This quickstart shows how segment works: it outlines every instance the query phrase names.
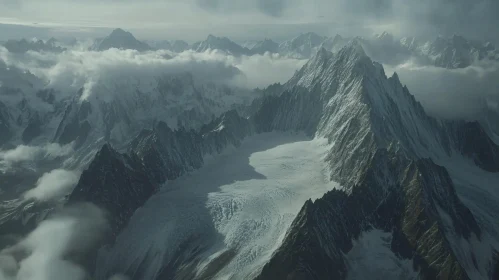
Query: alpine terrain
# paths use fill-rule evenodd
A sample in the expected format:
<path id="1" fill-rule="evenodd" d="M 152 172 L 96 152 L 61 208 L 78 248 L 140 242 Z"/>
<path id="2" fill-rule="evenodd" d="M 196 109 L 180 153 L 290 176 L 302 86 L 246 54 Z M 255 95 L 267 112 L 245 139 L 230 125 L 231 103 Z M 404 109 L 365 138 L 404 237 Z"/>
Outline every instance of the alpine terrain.
<path id="1" fill-rule="evenodd" d="M 387 78 L 382 65 L 367 57 L 360 40 L 352 40 L 334 54 L 322 48 L 285 84 L 273 86 L 247 110 L 232 110 L 195 129 L 171 128 L 168 123 L 159 121 L 150 129 L 143 129 L 129 145 L 127 152 L 120 153 L 110 144 L 104 145 L 81 176 L 67 203 L 92 202 L 109 212 L 112 230 L 105 245 L 97 252 L 92 267 L 96 279 L 105 279 L 117 273 L 136 279 L 498 279 L 499 227 L 494 213 L 498 213 L 499 148 L 477 122 L 445 121 L 429 117 L 396 75 Z"/>
<path id="2" fill-rule="evenodd" d="M 277 1 L 202 1 L 162 3 L 106 3 L 71 1 L 75 8 L 60 17 L 71 20 L 71 26 L 51 22 L 29 23 L 49 35 L 67 32 L 82 35 L 71 39 L 7 39 L 0 47 L 0 280 L 170 280 L 245 279 L 258 280 L 415 279 L 464 280 L 499 279 L 499 116 L 497 86 L 499 52 L 492 44 L 471 40 L 459 35 L 398 38 L 387 31 L 373 36 L 324 36 L 311 32 L 285 37 L 287 30 L 305 27 L 318 31 L 324 23 L 332 35 L 329 21 L 307 22 L 319 7 L 293 9 Z M 93 22 L 91 27 L 79 26 L 103 15 L 127 16 L 127 25 L 140 37 L 122 29 L 107 29 L 118 21 Z M 191 22 L 193 17 L 221 36 L 203 34 L 204 40 L 194 41 L 198 30 L 189 24 L 175 24 L 179 18 Z M 0 22 L 13 20 L 10 15 L 29 6 L 9 3 L 7 9 L 0 8 Z M 437 117 L 434 108 L 453 112 L 448 119 Z M 291 20 L 297 11 L 306 15 L 299 23 Z M 355 22 L 358 11 L 343 15 Z M 220 34 L 233 34 L 243 45 Z M 189 6 L 189 15 L 180 12 L 184 4 Z M 237 17 L 222 18 L 233 9 Z M 100 9 L 83 9 L 96 4 Z M 260 28 L 259 38 L 251 33 Z M 164 34 L 153 39 L 155 31 Z M 75 15 L 86 11 L 83 19 Z M 171 11 L 160 10 L 166 4 Z"/>

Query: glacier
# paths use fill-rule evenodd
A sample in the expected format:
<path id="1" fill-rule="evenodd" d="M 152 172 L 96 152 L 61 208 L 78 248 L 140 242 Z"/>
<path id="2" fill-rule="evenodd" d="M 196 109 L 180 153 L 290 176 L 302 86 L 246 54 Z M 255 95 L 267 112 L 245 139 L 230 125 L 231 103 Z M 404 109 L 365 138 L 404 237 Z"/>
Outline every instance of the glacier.
<path id="1" fill-rule="evenodd" d="M 154 279 L 172 273 L 164 264 L 175 264 L 179 274 L 191 273 L 189 277 L 201 279 L 210 275 L 220 279 L 253 279 L 281 243 L 287 230 L 306 200 L 319 198 L 329 190 L 341 188 L 339 184 L 329 180 L 324 158 L 328 145 L 324 139 L 311 139 L 302 134 L 273 132 L 252 136 L 246 139 L 238 149 L 229 148 L 221 154 L 208 160 L 202 168 L 176 180 L 168 182 L 140 208 L 135 213 L 112 247 L 100 249 L 97 265 L 97 279 L 105 279 L 116 272 L 126 272 L 135 279 Z"/>

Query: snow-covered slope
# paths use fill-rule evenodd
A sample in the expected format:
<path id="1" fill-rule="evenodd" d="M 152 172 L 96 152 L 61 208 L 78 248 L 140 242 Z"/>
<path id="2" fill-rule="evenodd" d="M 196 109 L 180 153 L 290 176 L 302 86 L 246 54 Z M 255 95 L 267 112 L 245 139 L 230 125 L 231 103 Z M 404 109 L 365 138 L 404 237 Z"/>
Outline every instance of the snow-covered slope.
<path id="1" fill-rule="evenodd" d="M 428 61 L 432 64 L 438 67 L 448 68 L 452 69 L 457 68 L 464 68 L 478 61 L 486 59 L 493 60 L 499 60 L 499 51 L 490 43 L 485 43 L 475 42 L 468 40 L 461 36 L 455 35 L 449 38 L 440 36 L 433 40 L 424 42 L 415 38 L 407 37 L 401 39 L 400 43 L 415 55 L 419 56 Z"/>
<path id="2" fill-rule="evenodd" d="M 310 57 L 318 50 L 319 46 L 323 43 L 326 38 L 316 34 L 317 33 L 309 32 L 310 33 L 305 33 L 298 36 L 290 40 L 284 42 L 279 45 L 279 52 L 280 54 L 289 56 L 301 59 Z"/>
<path id="3" fill-rule="evenodd" d="M 251 51 L 248 49 L 237 44 L 226 37 L 217 37 L 210 34 L 205 40 L 200 42 L 194 43 L 191 47 L 194 51 L 199 52 L 203 52 L 209 50 L 218 50 L 228 54 L 236 56 L 247 55 L 251 55 Z"/>
<path id="4" fill-rule="evenodd" d="M 203 124 L 208 122 L 213 118 L 239 104 L 249 103 L 253 97 L 251 91 L 233 89 L 226 86 L 210 83 L 197 83 L 191 73 L 158 76 L 147 79 L 133 80 L 105 81 L 92 89 L 97 93 L 86 100 L 81 100 L 81 96 L 76 96 L 68 107 L 55 136 L 56 142 L 67 143 L 78 139 L 80 133 L 84 133 L 84 127 L 88 127 L 88 133 L 81 137 L 90 137 L 91 142 L 102 137 L 106 140 L 118 146 L 126 144 L 128 139 L 145 127 L 151 127 L 156 121 L 163 121 L 173 128 L 180 124 L 192 128 L 198 128 Z M 100 90 L 105 97 L 106 92 L 117 93 L 108 100 L 100 98 Z M 78 130 L 78 135 L 72 132 Z"/>
<path id="5" fill-rule="evenodd" d="M 341 177 L 342 170 L 347 169 L 349 178 L 354 178 L 357 173 L 362 174 L 361 166 L 365 163 L 365 156 L 380 148 L 391 150 L 412 159 L 430 157 L 435 158 L 448 157 L 454 153 L 471 155 L 461 147 L 462 137 L 458 135 L 465 127 L 464 123 L 442 122 L 427 116 L 423 108 L 400 82 L 397 75 L 387 78 L 381 65 L 372 61 L 365 53 L 360 43 L 355 40 L 335 55 L 322 49 L 284 86 L 287 90 L 277 99 L 272 99 L 262 107 L 263 120 L 256 120 L 268 129 L 292 129 L 307 130 L 320 136 L 326 137 L 334 144 L 331 150 L 333 159 L 342 154 L 343 160 L 339 163 L 331 162 L 333 173 Z M 486 145 L 486 150 L 496 154 L 496 148 Z M 311 110 L 306 106 L 313 106 L 316 110 Z M 345 154 L 345 149 L 351 152 Z M 477 125 L 476 130 L 482 129 Z"/>
<path id="6" fill-rule="evenodd" d="M 392 249 L 404 259 L 412 258 L 424 279 L 433 279 L 437 274 L 445 279 L 490 278 L 495 268 L 494 252 L 498 249 L 495 241 L 476 242 L 483 236 L 494 232 L 482 233 L 473 215 L 456 194 L 453 179 L 445 169 L 434 162 L 451 169 L 450 162 L 458 161 L 470 168 L 480 169 L 485 173 L 499 171 L 498 148 L 477 123 L 454 123 L 438 121 L 427 116 L 421 106 L 395 76 L 387 79 L 381 66 L 368 58 L 358 42 L 354 41 L 335 55 L 322 50 L 285 85 L 288 89 L 279 96 L 267 101 L 260 112 L 264 117 L 256 123 L 269 122 L 265 130 L 310 129 L 315 135 L 327 138 L 331 144 L 327 159 L 333 178 L 343 183 L 350 192 L 346 203 L 340 202 L 346 198 L 341 192 L 329 194 L 319 201 L 305 205 L 290 231 L 284 244 L 264 270 L 260 279 L 335 279 L 347 277 L 349 271 L 342 254 L 350 250 L 350 242 L 362 232 L 375 228 L 390 231 L 397 230 L 403 240 L 392 239 Z M 431 243 L 440 244 L 431 255 L 424 252 Z M 407 216 L 393 216 L 392 209 L 400 207 Z M 469 265 L 478 254 L 485 258 L 473 267 Z M 417 218 L 430 223 L 422 226 L 413 221 Z M 416 245 L 417 238 L 425 238 L 423 243 Z M 315 111 L 306 108 L 313 101 Z M 416 209 L 421 209 L 421 216 L 413 214 Z M 449 227 L 450 220 L 454 227 Z M 422 197 L 418 200 L 416 194 Z"/>
<path id="7" fill-rule="evenodd" d="M 135 279 L 343 279 L 360 277 L 358 267 L 369 271 L 372 278 L 395 277 L 418 277 L 422 279 L 496 279 L 499 265 L 496 258 L 499 247 L 498 222 L 494 214 L 499 195 L 493 188 L 499 181 L 499 148 L 478 123 L 450 122 L 430 118 L 395 74 L 388 78 L 381 65 L 367 57 L 362 38 L 353 40 L 334 54 L 316 46 L 326 43 L 310 34 L 297 41 L 297 50 L 314 57 L 286 83 L 270 87 L 245 112 L 249 117 L 241 117 L 232 107 L 252 100 L 252 93 L 236 94 L 226 87 L 196 82 L 191 75 L 166 75 L 138 81 L 131 79 L 98 83 L 91 89 L 98 93 L 120 93 L 116 94 L 85 94 L 84 88 L 77 96 L 60 103 L 63 112 L 53 117 L 54 140 L 60 144 L 73 143 L 78 151 L 73 162 L 92 160 L 69 199 L 69 203 L 91 201 L 108 211 L 113 232 L 109 244 L 100 250 L 95 277 L 104 279 L 117 273 L 124 273 Z M 368 248 L 379 252 L 377 263 L 369 264 L 370 254 L 362 254 Z M 0 105 L 0 118 L 13 120 L 11 111 Z M 385 33 L 375 38 L 381 45 L 395 40 Z M 46 92 L 37 98 L 48 104 L 53 103 L 50 92 Z M 94 153 L 106 142 L 113 142 L 103 146 L 94 158 Z M 337 44 L 344 44 L 343 38 L 337 38 Z M 43 138 L 36 135 L 31 141 Z"/>
<path id="8" fill-rule="evenodd" d="M 256 102 L 249 119 L 241 118 L 234 112 L 228 113 L 194 133 L 182 130 L 174 131 L 163 125 L 140 134 L 133 145 L 132 154 L 138 157 L 148 178 L 157 184 L 166 182 L 159 192 L 134 214 L 123 232 L 118 231 L 115 245 L 101 249 L 96 274 L 100 280 L 119 272 L 127 273 L 134 279 L 203 279 L 207 278 L 268 279 L 343 279 L 355 277 L 353 269 L 367 265 L 374 278 L 403 275 L 425 279 L 494 279 L 498 246 L 497 219 L 485 214 L 494 209 L 495 193 L 486 205 L 479 205 L 484 191 L 492 187 L 482 183 L 477 174 L 496 182 L 499 169 L 499 150 L 478 123 L 446 122 L 428 117 L 421 106 L 400 82 L 396 74 L 387 79 L 382 66 L 369 58 L 358 41 L 354 40 L 335 55 L 322 49 L 275 94 L 266 96 Z M 375 248 L 383 252 L 379 259 L 386 269 L 370 267 L 366 261 L 357 257 L 365 241 L 374 233 L 384 241 Z M 97 180 L 93 188 L 85 187 L 88 199 L 96 198 L 102 207 L 134 209 L 123 198 L 108 205 L 99 199 L 111 197 L 103 180 Z M 271 135 L 288 135 L 289 131 L 315 137 L 313 141 L 298 140 L 297 144 L 275 141 L 282 138 L 265 138 Z M 127 211 L 125 216 L 114 215 L 123 226 L 134 211 Z M 319 198 L 325 190 L 338 186 L 330 181 L 340 182 L 343 187 L 332 191 Z M 136 192 L 142 192 L 140 184 L 135 191 L 133 182 L 121 182 Z M 110 169 L 104 178 L 114 178 L 116 169 Z M 316 145 L 320 139 L 325 139 L 327 144 Z M 475 184 L 484 185 L 478 190 L 472 189 Z M 93 195 L 91 189 L 99 190 L 99 195 Z M 473 170 L 473 175 L 466 175 L 465 170 Z M 142 239 L 145 230 L 150 237 Z"/>
<path id="9" fill-rule="evenodd" d="M 345 38 L 338 34 L 334 37 L 329 37 L 325 39 L 322 43 L 320 47 L 332 52 L 335 53 L 342 49 L 350 40 L 350 38 Z"/>
<path id="10" fill-rule="evenodd" d="M 34 138 L 42 134 L 40 126 L 50 126 L 50 120 L 53 116 L 61 113 L 61 108 L 55 105 L 53 92 L 49 90 L 40 90 L 44 87 L 44 82 L 29 72 L 19 69 L 14 66 L 7 66 L 4 62 L 0 60 L 0 128 L 2 132 L 0 138 L 0 147 L 7 147 L 22 143 L 29 143 Z"/>
<path id="11" fill-rule="evenodd" d="M 4 65 L 0 70 L 5 73 L 0 90 L 0 114 L 2 135 L 0 139 L 0 145 L 7 145 L 11 147 L 21 144 L 40 145 L 52 141 L 64 145 L 74 142 L 76 150 L 72 166 L 89 161 L 104 142 L 109 142 L 119 148 L 124 148 L 143 128 L 151 128 L 159 121 L 167 122 L 170 127 L 175 128 L 179 125 L 189 128 L 199 128 L 224 112 L 248 104 L 256 97 L 257 93 L 250 90 L 234 88 L 218 83 L 199 81 L 190 73 L 168 74 L 160 73 L 156 76 L 134 77 L 119 74 L 115 79 L 102 79 L 94 83 L 91 89 L 83 88 L 72 96 L 61 98 L 59 94 L 53 90 L 45 87 L 43 82 L 28 72 L 23 72 L 13 67 L 9 68 Z M 228 70 L 239 74 L 238 68 L 232 68 Z"/>

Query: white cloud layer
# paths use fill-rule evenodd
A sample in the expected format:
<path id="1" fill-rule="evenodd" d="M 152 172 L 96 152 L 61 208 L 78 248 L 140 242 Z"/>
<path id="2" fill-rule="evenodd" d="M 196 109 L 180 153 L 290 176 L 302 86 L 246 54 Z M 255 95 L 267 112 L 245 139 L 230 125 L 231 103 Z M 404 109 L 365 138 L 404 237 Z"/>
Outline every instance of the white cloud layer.
<path id="1" fill-rule="evenodd" d="M 34 146 L 20 145 L 13 149 L 9 150 L 0 150 L 0 166 L 5 165 L 10 165 L 15 163 L 40 160 L 45 159 L 54 159 L 58 157 L 66 156 L 73 152 L 73 145 L 71 144 L 66 145 L 62 146 L 56 143 L 49 143 L 43 146 Z"/>
<path id="2" fill-rule="evenodd" d="M 402 83 L 407 85 L 408 89 L 423 106 L 429 114 L 440 118 L 451 119 L 480 120 L 485 112 L 489 110 L 499 112 L 497 106 L 499 99 L 499 62 L 483 61 L 466 68 L 460 69 L 448 69 L 431 66 L 419 66 L 410 62 L 393 67 L 385 66 L 387 74 L 392 74 L 389 72 L 397 72 Z"/>
<path id="3" fill-rule="evenodd" d="M 57 89 L 61 97 L 73 95 L 81 88 L 85 88 L 84 99 L 98 92 L 100 98 L 108 98 L 117 92 L 108 90 L 120 84 L 126 87 L 126 83 L 135 84 L 140 83 L 142 87 L 147 88 L 154 84 L 156 78 L 163 75 L 187 72 L 192 73 L 198 82 L 206 81 L 227 84 L 248 89 L 259 87 L 264 87 L 276 82 L 286 82 L 306 61 L 268 54 L 238 57 L 227 55 L 218 51 L 209 51 L 201 53 L 191 51 L 187 51 L 177 54 L 161 50 L 141 53 L 133 50 L 124 50 L 112 49 L 101 52 L 90 51 L 72 50 L 58 54 L 30 52 L 22 56 L 12 54 L 0 48 L 0 57 L 10 66 L 14 66 L 29 71 L 47 82 L 48 87 Z"/>
<path id="4" fill-rule="evenodd" d="M 49 201 L 59 199 L 71 192 L 73 188 L 77 183 L 79 179 L 79 173 L 72 171 L 65 170 L 61 169 L 56 169 L 42 175 L 38 180 L 36 184 L 36 187 L 32 189 L 25 193 L 24 197 L 26 200 Z"/>
<path id="5" fill-rule="evenodd" d="M 88 276 L 83 267 L 73 260 L 83 256 L 96 246 L 108 229 L 107 222 L 102 211 L 92 204 L 81 204 L 67 208 L 44 221 L 24 239 L 17 244 L 0 252 L 0 280 L 7 280 L 22 279 L 29 280 L 84 280 Z"/>

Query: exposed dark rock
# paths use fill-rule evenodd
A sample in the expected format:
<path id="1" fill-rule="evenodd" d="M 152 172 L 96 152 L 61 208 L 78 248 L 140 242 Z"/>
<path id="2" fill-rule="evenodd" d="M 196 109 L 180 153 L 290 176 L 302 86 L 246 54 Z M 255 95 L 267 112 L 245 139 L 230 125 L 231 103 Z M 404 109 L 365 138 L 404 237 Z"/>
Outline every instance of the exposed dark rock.
<path id="1" fill-rule="evenodd" d="M 466 156 L 472 159 L 476 165 L 489 172 L 499 172 L 499 148 L 490 138 L 478 122 L 470 122 L 466 123 L 463 123 L 458 126 L 456 136 L 457 144 L 461 152 Z"/>
<path id="2" fill-rule="evenodd" d="M 480 230 L 470 211 L 460 202 L 455 193 L 452 182 L 444 169 L 427 160 L 408 162 L 381 150 L 373 159 L 362 183 L 352 188 L 352 193 L 348 195 L 342 191 L 334 190 L 314 202 L 309 201 L 304 206 L 290 228 L 283 244 L 264 268 L 258 279 L 345 279 L 348 272 L 344 256 L 352 247 L 352 240 L 358 238 L 362 232 L 375 228 L 390 232 L 393 236 L 391 246 L 392 251 L 402 258 L 412 259 L 415 269 L 420 271 L 420 276 L 424 279 L 469 279 L 457 259 L 447 240 L 445 227 L 436 209 L 443 211 L 450 215 L 458 232 L 469 237 L 472 232 L 479 237 Z M 391 175 L 397 184 L 391 185 L 381 184 L 387 177 Z"/>
<path id="3" fill-rule="evenodd" d="M 91 202 L 108 212 L 110 218 L 113 234 L 116 235 L 126 224 L 136 209 L 142 205 L 156 190 L 158 186 L 150 180 L 144 166 L 139 158 L 135 154 L 127 155 L 120 154 L 106 144 L 102 148 L 97 154 L 87 170 L 83 172 L 77 186 L 71 194 L 68 203 L 83 202 Z"/>
<path id="4" fill-rule="evenodd" d="M 41 127 L 43 124 L 38 115 L 39 114 L 35 114 L 29 121 L 27 126 L 24 130 L 22 134 L 22 140 L 24 143 L 28 143 L 38 136 L 42 133 L 42 131 Z"/>
<path id="5" fill-rule="evenodd" d="M 138 40 L 129 32 L 122 30 L 124 29 L 117 28 L 112 31 L 110 35 L 103 39 L 93 48 L 98 51 L 104 51 L 112 48 L 123 49 L 131 49 L 139 51 L 144 51 L 153 50 L 150 46 L 145 43 Z"/>
<path id="6" fill-rule="evenodd" d="M 12 133 L 10 129 L 9 121 L 10 117 L 9 117 L 6 105 L 4 103 L 0 102 L 0 147 L 5 144 L 11 139 L 12 135 Z"/>

